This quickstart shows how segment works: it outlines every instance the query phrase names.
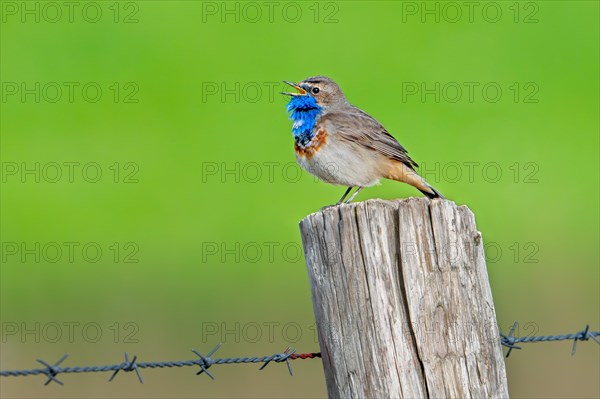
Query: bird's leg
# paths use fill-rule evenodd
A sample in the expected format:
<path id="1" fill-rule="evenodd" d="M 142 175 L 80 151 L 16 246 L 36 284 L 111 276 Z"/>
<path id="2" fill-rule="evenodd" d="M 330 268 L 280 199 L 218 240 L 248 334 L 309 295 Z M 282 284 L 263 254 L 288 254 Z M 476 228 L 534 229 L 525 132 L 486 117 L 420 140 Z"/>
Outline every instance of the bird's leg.
<path id="1" fill-rule="evenodd" d="M 337 206 L 343 203 L 347 203 L 349 201 L 344 202 L 344 200 L 348 195 L 350 192 L 354 187 L 348 187 L 348 188 L 338 202 L 334 205 L 328 205 L 321 208 L 321 210 L 324 210 L 332 207 Z M 353 199 L 356 194 L 356 193 L 352 196 Z"/>
<path id="2" fill-rule="evenodd" d="M 363 188 L 364 187 L 358 187 L 358 188 L 344 203 L 350 203 Z"/>
<path id="3" fill-rule="evenodd" d="M 343 204 L 344 200 L 353 188 L 354 187 L 349 187 L 345 192 L 338 202 L 335 204 L 338 205 Z"/>

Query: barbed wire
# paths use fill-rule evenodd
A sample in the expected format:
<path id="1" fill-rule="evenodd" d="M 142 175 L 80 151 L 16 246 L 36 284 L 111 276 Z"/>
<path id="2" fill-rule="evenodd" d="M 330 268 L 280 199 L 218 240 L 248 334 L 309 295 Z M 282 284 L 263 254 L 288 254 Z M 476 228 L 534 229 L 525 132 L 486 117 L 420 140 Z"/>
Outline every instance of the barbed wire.
<path id="1" fill-rule="evenodd" d="M 195 349 L 191 351 L 197 355 L 197 359 L 178 361 L 146 362 L 137 362 L 137 355 L 130 360 L 126 351 L 124 362 L 117 364 L 101 366 L 88 366 L 60 367 L 60 364 L 70 355 L 66 354 L 52 365 L 43 360 L 37 359 L 45 368 L 22 370 L 14 370 L 0 371 L 0 376 L 4 377 L 15 376 L 30 376 L 44 374 L 48 378 L 44 385 L 48 385 L 52 381 L 64 386 L 64 383 L 56 378 L 58 374 L 75 373 L 106 372 L 113 372 L 108 382 L 113 381 L 120 371 L 130 372 L 135 371 L 139 381 L 144 383 L 139 369 L 150 368 L 164 368 L 197 366 L 201 368 L 195 375 L 205 373 L 214 381 L 215 377 L 207 370 L 214 365 L 250 363 L 263 363 L 259 370 L 263 369 L 272 362 L 280 363 L 284 362 L 287 364 L 289 373 L 293 375 L 289 360 L 320 358 L 321 353 L 314 353 L 296 354 L 294 349 L 288 348 L 283 352 L 274 354 L 269 356 L 253 357 L 210 358 L 222 345 L 220 343 L 205 356 Z"/>
<path id="2" fill-rule="evenodd" d="M 573 340 L 572 353 L 573 356 L 576 352 L 576 346 L 578 341 L 586 341 L 590 339 L 594 340 L 596 343 L 600 344 L 600 340 L 596 337 L 600 336 L 600 331 L 590 332 L 588 324 L 583 330 L 576 333 L 569 334 L 542 336 L 533 336 L 515 337 L 514 332 L 518 326 L 518 322 L 515 322 L 511 328 L 508 335 L 500 334 L 501 344 L 504 346 L 509 348 L 506 355 L 508 357 L 513 349 L 523 349 L 515 344 L 520 343 L 531 343 L 556 341 Z"/>
<path id="3" fill-rule="evenodd" d="M 61 367 L 60 365 L 69 355 L 65 355 L 52 365 L 41 359 L 36 360 L 45 367 L 43 368 L 20 370 L 10 370 L 0 371 L 0 377 L 8 377 L 44 375 L 48 378 L 44 385 L 54 382 L 60 385 L 65 384 L 56 378 L 60 374 L 74 373 L 113 372 L 108 381 L 112 382 L 120 371 L 129 372 L 134 371 L 139 381 L 143 384 L 143 379 L 139 369 L 158 368 L 188 367 L 195 366 L 200 368 L 195 375 L 199 375 L 204 373 L 214 381 L 215 377 L 207 370 L 212 366 L 217 365 L 251 363 L 263 363 L 259 370 L 263 369 L 272 362 L 279 363 L 286 363 L 289 373 L 293 375 L 289 360 L 321 358 L 320 352 L 296 354 L 294 350 L 288 347 L 284 352 L 274 354 L 269 356 L 253 357 L 210 358 L 222 345 L 218 344 L 215 348 L 208 352 L 206 356 L 194 349 L 191 350 L 198 358 L 190 360 L 153 362 L 138 362 L 136 355 L 130 360 L 126 351 L 123 362 L 117 364 L 101 366 L 85 366 Z M 591 332 L 588 325 L 581 331 L 569 334 L 542 336 L 531 336 L 517 337 L 513 335 L 519 323 L 515 322 L 507 335 L 500 333 L 500 341 L 503 346 L 508 347 L 507 358 L 513 349 L 522 349 L 517 343 L 528 343 L 573 340 L 572 356 L 576 351 L 576 345 L 578 341 L 587 341 L 591 339 L 600 345 L 600 331 Z"/>

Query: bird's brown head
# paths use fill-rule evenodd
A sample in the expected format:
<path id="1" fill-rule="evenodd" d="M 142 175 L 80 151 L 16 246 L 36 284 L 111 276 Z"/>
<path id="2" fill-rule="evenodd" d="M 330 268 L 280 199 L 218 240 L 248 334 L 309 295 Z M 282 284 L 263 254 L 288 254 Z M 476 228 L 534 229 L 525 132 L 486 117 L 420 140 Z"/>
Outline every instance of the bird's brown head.
<path id="1" fill-rule="evenodd" d="M 309 95 L 314 98 L 318 105 L 323 108 L 333 108 L 333 107 L 346 105 L 347 101 L 343 93 L 337 83 L 328 77 L 322 76 L 314 76 L 303 80 L 296 84 L 285 81 L 283 81 L 297 90 L 297 93 L 282 93 L 293 96 L 300 96 Z"/>

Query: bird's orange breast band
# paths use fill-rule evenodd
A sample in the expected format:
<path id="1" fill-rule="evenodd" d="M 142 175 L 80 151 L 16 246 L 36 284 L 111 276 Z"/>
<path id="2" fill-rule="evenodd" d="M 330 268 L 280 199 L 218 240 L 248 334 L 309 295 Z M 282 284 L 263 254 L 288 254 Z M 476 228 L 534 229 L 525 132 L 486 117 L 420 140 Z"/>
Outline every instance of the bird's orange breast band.
<path id="1" fill-rule="evenodd" d="M 295 145 L 295 151 L 298 156 L 303 157 L 310 158 L 320 150 L 327 142 L 328 138 L 328 134 L 326 129 L 320 129 L 307 146 L 303 147 L 296 142 Z"/>

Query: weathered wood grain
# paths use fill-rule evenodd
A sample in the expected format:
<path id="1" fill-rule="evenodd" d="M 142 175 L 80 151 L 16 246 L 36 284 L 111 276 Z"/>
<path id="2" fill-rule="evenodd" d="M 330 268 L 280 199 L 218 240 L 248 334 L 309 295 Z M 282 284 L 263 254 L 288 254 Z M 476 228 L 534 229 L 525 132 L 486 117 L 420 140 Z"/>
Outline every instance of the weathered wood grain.
<path id="1" fill-rule="evenodd" d="M 329 397 L 339 398 L 465 398 L 508 397 L 505 369 L 484 255 L 481 235 L 477 230 L 473 213 L 465 206 L 456 206 L 452 201 L 410 198 L 396 201 L 372 200 L 329 208 L 308 216 L 300 224 Z"/>

